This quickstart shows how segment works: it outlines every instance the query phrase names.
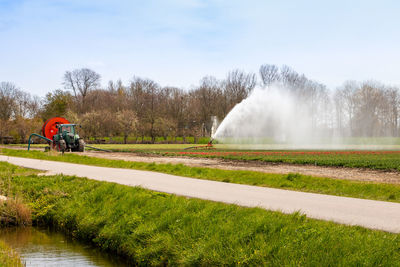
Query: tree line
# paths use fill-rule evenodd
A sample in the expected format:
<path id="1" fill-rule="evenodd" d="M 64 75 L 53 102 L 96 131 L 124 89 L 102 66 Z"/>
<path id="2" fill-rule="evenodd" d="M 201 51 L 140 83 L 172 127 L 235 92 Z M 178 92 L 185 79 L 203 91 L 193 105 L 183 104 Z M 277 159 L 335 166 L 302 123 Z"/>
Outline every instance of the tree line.
<path id="1" fill-rule="evenodd" d="M 399 109 L 400 105 L 399 88 L 372 81 L 359 82 L 347 81 L 340 87 L 329 91 L 324 84 L 309 79 L 303 74 L 298 73 L 290 67 L 265 64 L 260 67 L 258 75 L 238 70 L 229 71 L 224 79 L 219 80 L 212 76 L 203 77 L 196 87 L 189 89 L 160 85 L 151 79 L 134 76 L 126 85 L 119 80 L 108 82 L 107 86 L 101 87 L 101 76 L 93 70 L 84 68 L 65 72 L 62 83 L 64 88 L 52 91 L 41 99 L 21 90 L 11 82 L 0 82 L 0 137 L 4 140 L 11 137 L 17 142 L 25 142 L 31 132 L 39 132 L 44 121 L 55 116 L 63 116 L 71 121 L 82 125 L 81 134 L 86 138 L 123 137 L 123 142 L 131 141 L 140 142 L 148 138 L 149 142 L 155 142 L 160 136 L 164 140 L 176 141 L 179 136 L 183 141 L 188 136 L 197 138 L 211 135 L 212 122 L 211 117 L 216 116 L 220 122 L 235 105 L 247 97 L 256 86 L 267 87 L 274 84 L 282 84 L 289 89 L 313 110 L 310 114 L 314 128 L 323 129 L 330 135 L 378 137 L 383 136 L 399 137 Z"/>

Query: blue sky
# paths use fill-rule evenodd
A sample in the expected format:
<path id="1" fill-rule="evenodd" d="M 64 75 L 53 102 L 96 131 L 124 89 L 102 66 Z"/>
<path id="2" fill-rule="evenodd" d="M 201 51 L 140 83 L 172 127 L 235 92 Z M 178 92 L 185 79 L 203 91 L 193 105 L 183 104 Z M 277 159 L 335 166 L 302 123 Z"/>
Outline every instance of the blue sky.
<path id="1" fill-rule="evenodd" d="M 90 68 L 101 74 L 104 86 L 110 80 L 122 79 L 125 84 L 135 75 L 150 78 L 162 85 L 173 85 L 186 88 L 196 85 L 204 75 L 213 75 L 222 80 L 229 70 L 236 69 L 257 72 L 261 64 L 286 64 L 333 89 L 349 79 L 360 80 L 374 79 L 389 84 L 400 85 L 400 1 L 277 1 L 198 0 L 132 1 L 81 0 L 0 0 L 0 81 L 10 81 L 25 90 L 41 96 L 52 90 L 62 87 L 62 78 L 65 71 L 85 67 Z"/>

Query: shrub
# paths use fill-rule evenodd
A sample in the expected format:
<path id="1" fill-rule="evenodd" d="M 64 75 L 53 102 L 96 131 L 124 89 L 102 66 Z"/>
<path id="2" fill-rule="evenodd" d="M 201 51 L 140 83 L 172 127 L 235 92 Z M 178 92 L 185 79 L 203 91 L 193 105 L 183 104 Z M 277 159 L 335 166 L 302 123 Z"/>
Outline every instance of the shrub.
<path id="1" fill-rule="evenodd" d="M 25 226 L 30 225 L 32 221 L 31 218 L 31 211 L 29 207 L 24 204 L 21 200 L 17 198 L 13 199 L 14 198 L 9 198 L 6 200 L 0 200 L 0 226 Z"/>

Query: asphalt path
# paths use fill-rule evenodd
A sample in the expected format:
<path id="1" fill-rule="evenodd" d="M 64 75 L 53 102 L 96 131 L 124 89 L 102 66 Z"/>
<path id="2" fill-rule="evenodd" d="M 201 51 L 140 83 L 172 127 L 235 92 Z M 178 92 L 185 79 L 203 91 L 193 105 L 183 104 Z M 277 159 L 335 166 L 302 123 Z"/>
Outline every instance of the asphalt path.
<path id="1" fill-rule="evenodd" d="M 299 212 L 312 218 L 330 221 L 343 224 L 356 225 L 372 229 L 377 229 L 396 233 L 400 233 L 400 204 L 396 203 L 335 196 L 253 186 L 196 179 L 177 176 L 155 172 L 116 168 L 101 167 L 51 161 L 4 156 L 0 155 L 0 160 L 24 167 L 42 170 L 55 174 L 74 175 L 102 181 L 113 182 L 130 186 L 139 186 L 147 189 L 184 196 L 233 204 L 249 207 L 257 207 L 287 213 Z"/>

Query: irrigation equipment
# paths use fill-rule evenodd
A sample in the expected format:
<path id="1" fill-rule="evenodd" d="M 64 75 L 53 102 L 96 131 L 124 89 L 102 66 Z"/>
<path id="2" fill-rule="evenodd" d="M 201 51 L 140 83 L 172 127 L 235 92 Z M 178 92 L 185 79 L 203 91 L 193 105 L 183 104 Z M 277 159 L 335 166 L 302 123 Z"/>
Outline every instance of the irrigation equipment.
<path id="1" fill-rule="evenodd" d="M 195 146 L 184 148 L 184 150 L 193 149 L 215 149 L 215 147 L 213 145 L 213 139 L 212 139 L 206 144 L 208 145 L 196 146 Z"/>
<path id="2" fill-rule="evenodd" d="M 83 139 L 77 134 L 76 129 L 77 124 L 72 124 L 66 119 L 62 117 L 53 117 L 46 121 L 42 127 L 42 136 L 34 133 L 30 135 L 28 143 L 28 150 L 30 150 L 31 140 L 33 136 L 38 137 L 47 141 L 51 149 L 55 149 L 61 152 L 70 151 L 76 151 L 83 152 L 85 148 L 85 143 Z"/>
<path id="3" fill-rule="evenodd" d="M 70 151 L 84 152 L 86 145 L 84 141 L 77 133 L 76 129 L 78 125 L 76 124 L 72 124 L 66 119 L 62 117 L 53 117 L 45 122 L 42 128 L 42 135 L 34 133 L 30 135 L 28 143 L 28 150 L 30 150 L 30 146 L 32 141 L 32 137 L 35 136 L 47 141 L 50 147 L 50 149 L 54 149 L 61 152 Z M 89 146 L 86 146 L 92 149 L 108 152 L 112 151 L 97 148 Z"/>

